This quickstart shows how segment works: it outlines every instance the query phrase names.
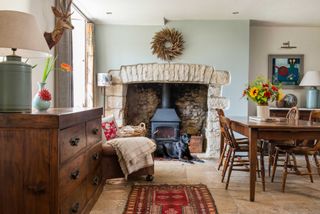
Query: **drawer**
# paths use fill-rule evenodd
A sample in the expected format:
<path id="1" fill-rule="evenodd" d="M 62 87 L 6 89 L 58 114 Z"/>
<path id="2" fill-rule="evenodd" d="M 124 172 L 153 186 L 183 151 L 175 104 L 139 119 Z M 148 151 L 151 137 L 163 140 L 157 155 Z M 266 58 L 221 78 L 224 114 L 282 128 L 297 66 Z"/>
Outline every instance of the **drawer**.
<path id="1" fill-rule="evenodd" d="M 76 191 L 71 192 L 69 196 L 61 201 L 60 212 L 62 214 L 74 214 L 81 213 L 86 204 L 86 182 L 83 183 L 83 184 L 79 186 L 80 187 L 74 190 Z"/>
<path id="2" fill-rule="evenodd" d="M 97 168 L 93 173 L 89 174 L 87 181 L 86 192 L 87 190 L 87 197 L 89 200 L 96 191 L 101 184 L 102 180 L 102 170 L 101 166 Z"/>
<path id="3" fill-rule="evenodd" d="M 88 173 L 87 164 L 87 157 L 84 152 L 83 154 L 79 155 L 77 158 L 66 164 L 60 169 L 59 180 L 59 186 L 61 193 L 61 197 L 64 198 L 71 192 L 73 192 L 82 182 L 86 177 Z"/>
<path id="4" fill-rule="evenodd" d="M 88 166 L 88 171 L 94 171 L 101 162 L 102 156 L 102 144 L 100 143 L 96 145 L 91 149 L 89 150 L 87 154 Z"/>
<path id="5" fill-rule="evenodd" d="M 84 123 L 65 129 L 61 130 L 59 134 L 60 154 L 60 163 L 64 162 L 75 155 L 77 152 L 86 147 L 85 125 L 85 124 L 86 123 Z"/>
<path id="6" fill-rule="evenodd" d="M 101 120 L 100 118 L 92 120 L 88 121 L 87 120 L 86 126 L 87 140 L 87 144 L 90 145 L 94 144 L 95 143 L 100 142 L 102 138 L 101 135 Z"/>

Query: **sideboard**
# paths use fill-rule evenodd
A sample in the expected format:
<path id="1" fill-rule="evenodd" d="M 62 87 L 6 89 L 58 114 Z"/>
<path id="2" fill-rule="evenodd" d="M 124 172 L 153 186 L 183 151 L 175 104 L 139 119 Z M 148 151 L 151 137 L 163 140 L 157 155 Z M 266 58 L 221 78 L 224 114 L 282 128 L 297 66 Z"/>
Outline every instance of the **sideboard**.
<path id="1" fill-rule="evenodd" d="M 273 117 L 286 117 L 286 115 L 290 108 L 282 108 L 270 107 L 270 116 Z M 320 109 L 313 109 L 303 108 L 299 108 L 299 115 L 301 120 L 309 120 L 309 116 L 311 111 L 314 110 L 320 110 Z"/>
<path id="2" fill-rule="evenodd" d="M 46 112 L 18 113 L 0 113 L 0 213 L 21 214 L 28 213 L 32 214 L 37 213 L 45 214 L 70 213 L 89 213 L 100 194 L 103 186 L 101 164 L 101 153 L 102 149 L 101 138 L 101 122 L 102 108 L 80 109 L 71 108 L 69 109 L 50 109 Z"/>

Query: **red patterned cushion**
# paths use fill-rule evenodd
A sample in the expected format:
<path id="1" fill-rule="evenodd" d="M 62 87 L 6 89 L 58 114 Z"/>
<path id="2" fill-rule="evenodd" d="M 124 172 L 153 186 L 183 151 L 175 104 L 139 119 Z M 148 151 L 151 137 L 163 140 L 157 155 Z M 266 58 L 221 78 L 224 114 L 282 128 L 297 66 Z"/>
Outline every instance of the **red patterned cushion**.
<path id="1" fill-rule="evenodd" d="M 110 140 L 115 138 L 116 136 L 117 131 L 117 127 L 115 122 L 114 120 L 110 120 L 112 121 L 102 122 L 102 126 L 103 132 L 106 138 L 106 140 Z"/>

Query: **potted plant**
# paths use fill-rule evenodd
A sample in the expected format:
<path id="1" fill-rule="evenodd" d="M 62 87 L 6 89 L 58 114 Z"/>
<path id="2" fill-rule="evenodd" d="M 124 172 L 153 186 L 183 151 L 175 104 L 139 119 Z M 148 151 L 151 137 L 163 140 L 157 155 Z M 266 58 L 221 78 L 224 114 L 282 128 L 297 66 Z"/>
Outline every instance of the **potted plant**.
<path id="1" fill-rule="evenodd" d="M 257 116 L 260 117 L 266 118 L 270 116 L 269 113 L 269 108 L 268 106 L 270 100 L 272 102 L 279 99 L 282 95 L 282 93 L 280 89 L 280 85 L 275 85 L 273 84 L 269 81 L 262 77 L 258 77 L 258 78 L 248 85 L 246 89 L 243 92 L 243 96 L 257 104 Z"/>
<path id="2" fill-rule="evenodd" d="M 45 67 L 43 71 L 42 80 L 41 82 L 38 82 L 38 90 L 37 94 L 34 97 L 32 101 L 32 106 L 38 110 L 41 111 L 46 111 L 50 106 L 52 97 L 51 94 L 45 87 L 47 79 L 51 71 L 55 70 L 60 71 L 71 72 L 72 70 L 71 66 L 68 64 L 64 63 L 60 64 L 60 68 L 54 68 L 54 66 L 56 58 L 50 57 L 49 56 L 46 60 Z"/>

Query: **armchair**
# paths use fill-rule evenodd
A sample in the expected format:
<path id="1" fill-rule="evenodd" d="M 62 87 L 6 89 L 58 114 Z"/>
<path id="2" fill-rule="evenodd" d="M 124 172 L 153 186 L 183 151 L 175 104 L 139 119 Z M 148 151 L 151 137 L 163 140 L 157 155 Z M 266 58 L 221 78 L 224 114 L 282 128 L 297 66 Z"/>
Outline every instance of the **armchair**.
<path id="1" fill-rule="evenodd" d="M 102 135 L 104 141 L 102 145 L 102 164 L 103 178 L 106 179 L 118 178 L 125 177 L 125 176 L 121 169 L 116 152 L 116 151 L 111 145 L 107 143 L 108 141 L 106 138 L 104 132 Z M 154 170 L 154 165 L 148 167 L 146 167 L 134 172 L 130 174 L 128 178 L 137 176 L 141 176 L 146 175 L 146 179 L 147 181 L 151 181 L 153 180 Z M 112 122 L 114 125 L 114 119 L 113 117 L 103 118 L 102 123 L 108 123 Z M 130 138 L 131 137 L 126 138 L 129 140 Z"/>

